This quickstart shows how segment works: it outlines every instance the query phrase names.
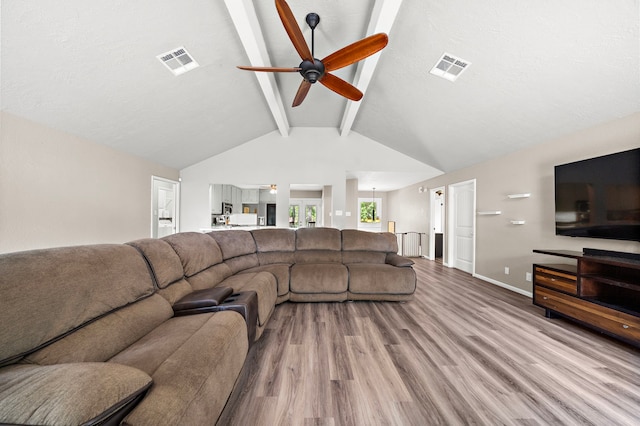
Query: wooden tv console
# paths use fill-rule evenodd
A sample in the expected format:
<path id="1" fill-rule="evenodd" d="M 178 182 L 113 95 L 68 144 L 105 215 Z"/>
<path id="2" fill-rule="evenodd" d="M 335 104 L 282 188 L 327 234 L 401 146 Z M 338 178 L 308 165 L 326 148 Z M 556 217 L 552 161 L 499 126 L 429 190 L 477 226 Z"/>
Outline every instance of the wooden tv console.
<path id="1" fill-rule="evenodd" d="M 571 319 L 636 346 L 640 347 L 640 261 L 636 260 L 604 255 L 588 255 L 575 251 L 553 250 L 533 250 L 533 252 L 576 260 L 575 264 L 561 263 L 555 264 L 533 264 L 533 304 L 545 308 L 545 316 L 549 318 L 560 316 Z"/>

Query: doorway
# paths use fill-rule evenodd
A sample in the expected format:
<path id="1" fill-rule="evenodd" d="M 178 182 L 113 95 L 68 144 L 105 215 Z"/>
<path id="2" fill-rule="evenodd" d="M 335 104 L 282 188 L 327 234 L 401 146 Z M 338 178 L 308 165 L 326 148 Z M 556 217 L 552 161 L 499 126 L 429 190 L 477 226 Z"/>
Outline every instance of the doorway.
<path id="1" fill-rule="evenodd" d="M 151 238 L 159 238 L 179 232 L 179 182 L 163 178 L 152 176 L 152 205 L 151 228 Z"/>
<path id="2" fill-rule="evenodd" d="M 475 274 L 475 211 L 476 199 L 475 194 L 476 182 L 475 179 L 454 184 L 448 186 L 448 236 L 447 240 L 448 244 L 448 266 L 462 270 L 471 274 Z"/>
<path id="3" fill-rule="evenodd" d="M 430 224 L 431 230 L 429 238 L 429 259 L 434 260 L 438 259 L 443 260 L 445 243 L 445 198 L 444 187 L 439 187 L 430 190 Z"/>
<path id="4" fill-rule="evenodd" d="M 294 228 L 311 227 L 322 226 L 321 205 L 322 199 L 290 199 L 289 212 L 289 227 Z"/>
<path id="5" fill-rule="evenodd" d="M 276 226 L 276 204 L 270 203 L 266 205 L 266 222 L 267 226 Z"/>

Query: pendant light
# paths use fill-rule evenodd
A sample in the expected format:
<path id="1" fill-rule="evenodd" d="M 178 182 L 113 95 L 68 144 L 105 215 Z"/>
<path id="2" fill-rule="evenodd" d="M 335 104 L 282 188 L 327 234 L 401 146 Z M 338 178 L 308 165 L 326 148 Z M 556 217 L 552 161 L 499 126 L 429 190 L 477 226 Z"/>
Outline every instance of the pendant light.
<path id="1" fill-rule="evenodd" d="M 375 199 L 375 187 L 373 187 L 372 196 L 372 223 L 375 223 L 375 206 L 376 208 Z"/>

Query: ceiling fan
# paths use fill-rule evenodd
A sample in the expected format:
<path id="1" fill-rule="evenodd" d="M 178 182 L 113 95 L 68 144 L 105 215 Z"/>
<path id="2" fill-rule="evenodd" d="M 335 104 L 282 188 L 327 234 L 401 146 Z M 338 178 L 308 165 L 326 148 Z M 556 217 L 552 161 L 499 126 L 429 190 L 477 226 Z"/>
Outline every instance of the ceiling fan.
<path id="1" fill-rule="evenodd" d="M 321 60 L 314 58 L 314 31 L 321 18 L 315 13 L 309 13 L 306 17 L 306 21 L 312 31 L 312 38 L 311 51 L 309 48 L 291 10 L 285 0 L 275 0 L 276 8 L 287 33 L 302 61 L 298 67 L 287 68 L 283 67 L 263 67 L 237 66 L 243 70 L 266 72 L 298 72 L 304 77 L 293 101 L 292 108 L 300 105 L 305 98 L 312 84 L 319 82 L 331 90 L 342 96 L 354 101 L 359 101 L 363 96 L 362 92 L 349 83 L 330 73 L 359 61 L 383 49 L 388 44 L 388 36 L 383 33 L 373 35 L 351 44 L 335 52 Z"/>

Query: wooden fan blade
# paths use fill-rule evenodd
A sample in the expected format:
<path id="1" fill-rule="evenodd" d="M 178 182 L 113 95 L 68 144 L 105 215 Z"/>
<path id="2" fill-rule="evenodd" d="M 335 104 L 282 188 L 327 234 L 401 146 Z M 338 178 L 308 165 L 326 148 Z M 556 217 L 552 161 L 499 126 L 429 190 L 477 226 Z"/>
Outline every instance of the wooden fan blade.
<path id="1" fill-rule="evenodd" d="M 327 72 L 333 71 L 355 63 L 383 49 L 388 44 L 388 36 L 383 33 L 378 33 L 351 44 L 339 50 L 328 56 L 321 61 L 324 65 Z"/>
<path id="2" fill-rule="evenodd" d="M 303 80 L 297 92 L 293 102 L 292 107 L 295 107 L 300 105 L 303 101 L 307 95 L 308 92 L 311 86 L 311 83 L 303 79 Z"/>
<path id="3" fill-rule="evenodd" d="M 302 69 L 298 67 L 294 68 L 268 67 L 263 67 L 241 66 L 237 66 L 237 68 L 244 70 L 264 72 L 298 72 Z"/>
<path id="4" fill-rule="evenodd" d="M 318 81 L 326 87 L 342 96 L 354 101 L 359 101 L 363 97 L 363 93 L 355 87 L 349 83 L 329 73 L 325 73 L 323 77 Z"/>
<path id="5" fill-rule="evenodd" d="M 305 40 L 302 32 L 296 21 L 296 20 L 290 8 L 285 0 L 275 0 L 275 2 L 278 13 L 286 31 L 296 50 L 302 59 L 314 62 L 313 57 Z"/>

